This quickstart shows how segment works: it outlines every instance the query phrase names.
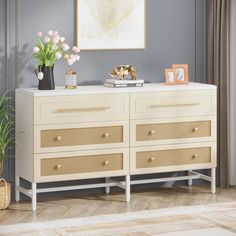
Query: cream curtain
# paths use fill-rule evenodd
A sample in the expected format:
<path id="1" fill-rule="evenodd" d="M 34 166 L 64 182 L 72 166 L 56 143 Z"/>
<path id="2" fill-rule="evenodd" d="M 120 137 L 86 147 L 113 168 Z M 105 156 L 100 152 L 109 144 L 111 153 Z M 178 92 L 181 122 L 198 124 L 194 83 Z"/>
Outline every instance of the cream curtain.
<path id="1" fill-rule="evenodd" d="M 218 88 L 218 156 L 218 182 L 220 185 L 227 186 L 229 182 L 228 181 L 229 146 L 229 131 L 228 127 L 229 113 L 229 36 L 230 4 L 230 0 L 209 0 L 208 11 L 208 78 L 208 82 L 217 86 Z"/>

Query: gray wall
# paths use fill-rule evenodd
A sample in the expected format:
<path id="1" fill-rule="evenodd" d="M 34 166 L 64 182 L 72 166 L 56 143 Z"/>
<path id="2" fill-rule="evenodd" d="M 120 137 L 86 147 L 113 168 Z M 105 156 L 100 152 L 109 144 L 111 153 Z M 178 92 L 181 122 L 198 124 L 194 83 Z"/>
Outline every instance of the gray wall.
<path id="1" fill-rule="evenodd" d="M 117 64 L 132 64 L 138 67 L 139 72 L 139 76 L 150 82 L 157 82 L 162 81 L 164 68 L 170 67 L 173 63 L 188 63 L 190 72 L 190 81 L 206 82 L 206 0 L 146 0 L 147 4 L 147 48 L 143 50 L 107 51 L 85 51 L 81 53 L 81 61 L 75 68 L 79 75 L 79 84 L 99 84 L 107 77 L 107 73 Z M 36 32 L 41 31 L 46 32 L 51 29 L 57 30 L 68 39 L 69 44 L 75 44 L 75 0 L 0 0 L 0 92 L 19 86 L 22 87 L 31 87 L 37 85 L 37 80 L 33 72 L 34 61 L 31 59 L 32 49 L 36 40 Z M 64 84 L 64 75 L 67 68 L 65 64 L 58 62 L 55 67 L 55 80 L 57 86 Z M 10 181 L 14 179 L 14 161 L 9 161 L 6 174 Z"/>

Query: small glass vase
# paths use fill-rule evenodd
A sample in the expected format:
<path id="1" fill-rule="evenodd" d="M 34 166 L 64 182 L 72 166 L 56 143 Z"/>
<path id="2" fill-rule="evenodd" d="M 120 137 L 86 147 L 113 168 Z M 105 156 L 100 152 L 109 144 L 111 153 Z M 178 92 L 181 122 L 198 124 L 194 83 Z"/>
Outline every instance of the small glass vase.
<path id="1" fill-rule="evenodd" d="M 66 72 L 65 79 L 65 88 L 68 89 L 76 89 L 77 87 L 77 76 L 76 72 L 71 69 L 70 69 Z"/>
<path id="2" fill-rule="evenodd" d="M 38 78 L 38 73 L 42 71 L 43 77 L 40 81 L 39 79 L 38 90 L 53 90 L 55 89 L 54 74 L 54 65 L 52 66 L 47 66 L 43 65 L 38 67 L 38 70 L 35 70 L 35 72 Z"/>

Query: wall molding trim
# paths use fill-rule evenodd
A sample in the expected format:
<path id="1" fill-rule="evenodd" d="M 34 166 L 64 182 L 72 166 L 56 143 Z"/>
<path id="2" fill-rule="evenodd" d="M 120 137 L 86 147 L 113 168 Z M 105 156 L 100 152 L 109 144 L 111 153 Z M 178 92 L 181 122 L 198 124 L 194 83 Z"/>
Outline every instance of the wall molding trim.
<path id="1" fill-rule="evenodd" d="M 23 40 L 24 43 L 23 33 L 20 32 L 24 30 L 22 25 L 24 20 L 24 8 L 28 3 L 21 0 L 4 0 L 4 8 L 0 8 L 0 14 L 4 14 L 5 24 L 4 30 L 5 36 L 4 44 L 5 56 L 5 65 L 3 73 L 4 78 L 4 82 L 0 81 L 1 85 L 0 86 L 4 86 L 4 90 L 12 90 L 11 93 L 14 98 L 14 89 L 19 87 L 20 83 L 20 78 L 22 75 L 21 66 L 21 50 L 20 46 Z M 206 29 L 206 8 L 207 0 L 194 0 L 191 4 L 191 9 L 195 10 L 195 29 L 193 26 L 191 33 L 195 34 L 195 71 L 192 73 L 195 73 L 195 82 L 206 82 Z M 14 159 L 10 159 L 6 161 L 6 177 L 9 182 L 14 182 L 15 176 L 14 171 L 15 167 Z M 193 9 L 193 5 L 195 2 L 195 9 Z M 108 52 L 105 57 L 107 59 Z M 194 38 L 190 40 L 194 41 Z M 74 7 L 74 0 L 73 5 Z"/>
<path id="2" fill-rule="evenodd" d="M 204 83 L 208 82 L 207 81 L 207 4 L 208 0 L 195 0 L 195 61 L 195 82 Z"/>
<path id="3" fill-rule="evenodd" d="M 4 21 L 5 27 L 4 31 L 5 33 L 5 40 L 4 44 L 5 52 L 5 66 L 4 70 L 5 86 L 5 90 L 9 92 L 12 98 L 12 105 L 14 105 L 14 89 L 18 87 L 17 79 L 19 74 L 19 18 L 19 8 L 20 0 L 5 0 L 4 8 L 5 14 L 5 23 Z M 15 178 L 15 168 L 14 149 L 9 152 L 9 158 L 5 162 L 5 176 L 9 182 L 14 182 Z"/>
<path id="4" fill-rule="evenodd" d="M 229 170 L 229 184 L 232 186 L 236 186 L 236 162 L 235 158 L 236 150 L 235 146 L 236 136 L 236 127 L 235 123 L 236 113 L 236 101 L 235 103 L 236 96 L 235 98 L 236 82 L 235 80 L 236 70 L 235 66 L 236 62 L 236 4 L 235 0 L 231 0 L 230 11 L 230 68 L 229 95 L 230 104 L 229 125 L 229 132 L 230 130 L 229 139 Z"/>

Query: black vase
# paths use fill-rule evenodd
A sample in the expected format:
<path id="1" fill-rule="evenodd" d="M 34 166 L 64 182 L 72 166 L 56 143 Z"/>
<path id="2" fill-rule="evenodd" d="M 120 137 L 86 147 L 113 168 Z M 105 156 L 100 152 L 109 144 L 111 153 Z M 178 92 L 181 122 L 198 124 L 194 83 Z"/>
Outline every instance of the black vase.
<path id="1" fill-rule="evenodd" d="M 38 71 L 37 70 L 36 74 L 40 72 L 44 73 L 43 74 L 43 79 L 41 80 L 39 80 L 38 89 L 41 90 L 54 90 L 55 88 L 54 77 L 53 68 L 54 70 L 54 65 L 49 67 L 48 65 L 48 67 L 44 65 L 43 66 L 39 66 Z"/>

